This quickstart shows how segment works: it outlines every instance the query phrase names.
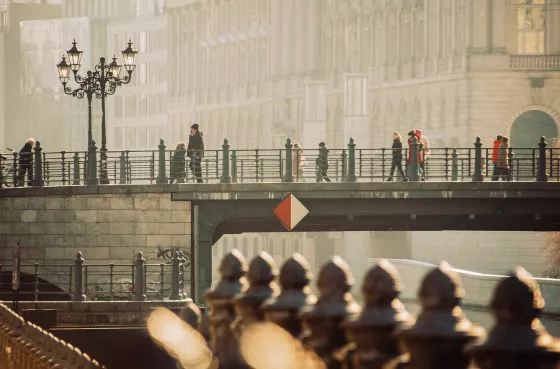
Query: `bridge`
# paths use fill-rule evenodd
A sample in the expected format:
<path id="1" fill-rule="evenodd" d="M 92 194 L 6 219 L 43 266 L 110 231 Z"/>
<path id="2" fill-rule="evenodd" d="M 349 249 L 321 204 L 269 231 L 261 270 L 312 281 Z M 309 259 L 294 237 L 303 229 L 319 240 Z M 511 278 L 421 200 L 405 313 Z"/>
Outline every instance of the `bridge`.
<path id="1" fill-rule="evenodd" d="M 196 182 L 195 172 L 187 159 L 174 160 L 175 151 L 168 148 L 162 139 L 155 150 L 112 151 L 98 152 L 94 142 L 87 152 L 47 152 L 37 141 L 33 154 L 33 179 L 29 181 L 34 186 L 87 185 L 106 184 L 164 184 L 178 178 L 187 183 Z M 313 182 L 321 180 L 317 169 L 318 149 L 296 149 L 289 137 L 283 149 L 272 149 L 237 150 L 225 139 L 220 150 L 205 150 L 198 177 L 205 183 L 232 183 Z M 471 147 L 461 148 L 431 147 L 429 152 L 414 140 L 408 148 L 404 141 L 401 163 L 409 181 L 481 181 L 491 179 L 493 168 L 493 148 L 485 146 L 477 137 Z M 389 148 L 362 148 L 351 138 L 346 148 L 329 149 L 327 176 L 334 182 L 376 182 L 390 180 L 393 161 L 393 150 Z M 560 148 L 549 147 L 544 137 L 531 148 L 511 148 L 507 149 L 510 168 L 510 179 L 517 181 L 535 181 L 560 180 Z M 18 185 L 17 174 L 21 157 L 18 153 L 0 155 L 0 188 Z M 422 164 L 406 158 L 420 156 L 427 158 Z M 397 171 L 393 178 L 400 179 Z"/>
<path id="2" fill-rule="evenodd" d="M 0 190 L 0 219 L 4 222 L 0 230 L 4 247 L 19 241 L 31 256 L 63 255 L 67 258 L 74 258 L 77 247 L 87 247 L 94 256 L 94 250 L 106 252 L 110 259 L 132 260 L 133 255 L 127 250 L 143 250 L 163 246 L 177 246 L 190 247 L 195 256 L 197 296 L 207 289 L 212 279 L 211 270 L 212 246 L 222 235 L 249 232 L 283 232 L 287 231 L 271 212 L 288 193 L 293 193 L 309 211 L 309 215 L 295 228 L 294 232 L 413 230 L 556 231 L 560 225 L 560 182 L 421 182 L 375 183 L 346 182 L 342 183 L 261 183 L 65 186 L 16 188 Z"/>

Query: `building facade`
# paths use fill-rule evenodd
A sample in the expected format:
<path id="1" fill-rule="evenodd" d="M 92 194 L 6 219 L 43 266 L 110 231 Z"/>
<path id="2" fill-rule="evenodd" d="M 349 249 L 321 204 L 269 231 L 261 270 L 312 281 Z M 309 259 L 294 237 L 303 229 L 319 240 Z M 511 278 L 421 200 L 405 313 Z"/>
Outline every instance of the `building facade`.
<path id="1" fill-rule="evenodd" d="M 30 20 L 59 18 L 61 13 L 60 1 L 53 0 L 45 1 L 33 0 L 35 1 L 0 0 L 0 151 L 7 146 L 18 150 L 33 133 L 29 128 L 27 110 L 27 101 L 21 83 L 21 69 L 22 59 L 20 47 L 20 23 Z"/>
<path id="2" fill-rule="evenodd" d="M 512 145 L 534 147 L 542 135 L 554 144 L 560 122 L 560 0 L 189 0 L 167 1 L 169 51 L 169 130 L 180 135 L 195 120 L 205 132 L 205 144 L 210 149 L 218 149 L 223 139 L 228 138 L 233 149 L 281 148 L 288 136 L 312 149 L 323 139 L 331 147 L 343 148 L 352 135 L 359 147 L 389 147 L 393 131 L 404 133 L 413 128 L 421 128 L 430 138 L 433 147 L 471 147 L 478 135 L 488 147 L 497 134 L 511 136 Z M 413 258 L 430 262 L 445 254 L 432 235 L 417 233 L 381 234 L 373 233 L 333 234 L 316 243 L 328 244 L 332 252 L 345 256 L 357 271 L 367 255 L 377 257 L 376 252 L 392 253 L 392 257 Z M 456 233 L 448 234 L 463 247 L 501 248 L 497 235 Z M 525 234 L 516 236 L 516 241 L 504 253 L 516 252 L 529 245 L 534 255 L 539 255 L 544 236 Z M 480 271 L 495 272 L 502 264 L 493 268 L 486 263 L 483 251 L 468 266 L 482 265 Z M 531 260 L 530 269 L 537 274 L 543 260 Z"/>
<path id="3" fill-rule="evenodd" d="M 115 96 L 111 97 L 108 106 L 109 135 L 108 140 L 110 150 L 131 150 L 146 149 L 155 150 L 161 138 L 171 139 L 171 135 L 166 134 L 167 110 L 167 18 L 160 16 L 127 22 L 114 22 L 108 25 L 107 32 L 107 44 L 109 55 L 119 55 L 129 40 L 133 42 L 135 49 L 139 52 L 136 61 L 137 66 L 129 84 L 118 89 Z"/>

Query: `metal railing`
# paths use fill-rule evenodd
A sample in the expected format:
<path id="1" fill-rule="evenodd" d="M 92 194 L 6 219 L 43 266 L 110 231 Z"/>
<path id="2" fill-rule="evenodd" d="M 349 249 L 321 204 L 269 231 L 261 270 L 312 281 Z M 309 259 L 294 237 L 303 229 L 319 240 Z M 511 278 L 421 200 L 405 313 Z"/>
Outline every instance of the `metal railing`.
<path id="1" fill-rule="evenodd" d="M 20 265 L 20 285 L 19 294 L 21 300 L 40 301 L 64 300 L 81 301 L 108 301 L 181 300 L 185 298 L 185 285 L 190 283 L 185 272 L 190 265 L 182 251 L 178 250 L 173 250 L 171 259 L 166 263 L 151 264 L 147 263 L 142 253 L 138 253 L 133 263 L 117 264 L 87 264 L 79 252 L 74 261 L 65 261 L 55 264 L 30 263 Z M 0 291 L 11 298 L 11 279 L 4 278 L 0 280 Z M 12 275 L 12 265 L 8 262 L 0 263 L 0 276 Z"/>
<path id="2" fill-rule="evenodd" d="M 28 322 L 4 305 L 0 303 L 0 362 L 2 368 L 27 369 L 61 368 L 76 369 L 84 369 L 105 368 L 96 361 L 64 341 L 57 338 L 50 333 L 32 323 Z"/>
<path id="3" fill-rule="evenodd" d="M 358 148 L 352 139 L 347 148 L 329 150 L 327 158 L 319 159 L 319 149 L 295 149 L 288 138 L 285 149 L 267 149 L 239 150 L 231 149 L 226 139 L 221 150 L 206 150 L 198 165 L 186 155 L 179 155 L 174 151 L 167 150 L 162 139 L 157 150 L 121 151 L 109 151 L 100 157 L 94 152 L 73 152 L 43 153 L 39 143 L 35 146 L 32 185 L 43 186 L 102 184 L 162 184 L 174 181 L 179 183 L 236 183 L 273 182 L 313 182 L 322 180 L 321 169 L 326 169 L 327 177 L 334 182 L 365 182 L 386 181 L 391 179 L 391 168 L 395 161 L 392 148 Z M 406 173 L 406 181 L 480 181 L 492 178 L 494 169 L 493 148 L 484 148 L 478 138 L 472 148 L 446 148 L 432 147 L 428 151 L 416 142 L 402 149 L 401 165 Z M 508 148 L 509 181 L 535 181 L 560 180 L 560 148 L 548 148 L 544 138 L 532 148 Z M 17 172 L 11 171 L 6 178 L 0 169 L 0 187 L 26 183 L 15 178 Z M 5 155 L 0 160 L 0 168 L 19 166 L 19 154 L 15 153 L 9 158 Z M 88 171 L 88 157 L 95 158 L 94 171 Z M 422 162 L 410 159 L 418 155 L 423 158 Z M 399 173 L 394 173 L 392 178 L 398 178 Z"/>

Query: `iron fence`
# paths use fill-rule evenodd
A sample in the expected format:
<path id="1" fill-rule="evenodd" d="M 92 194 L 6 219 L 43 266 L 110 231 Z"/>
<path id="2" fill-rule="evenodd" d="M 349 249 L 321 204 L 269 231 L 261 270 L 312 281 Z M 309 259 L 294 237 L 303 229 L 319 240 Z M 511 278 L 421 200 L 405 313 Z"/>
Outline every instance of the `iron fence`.
<path id="1" fill-rule="evenodd" d="M 185 296 L 185 285 L 190 283 L 185 272 L 190 265 L 181 251 L 174 250 L 172 257 L 168 262 L 164 263 L 151 264 L 146 262 L 140 252 L 133 262 L 120 264 L 87 264 L 79 252 L 75 261 L 63 261 L 56 263 L 22 263 L 20 270 L 20 279 L 19 298 L 24 301 L 63 301 L 67 300 L 80 301 L 120 301 L 143 300 L 182 300 Z M 0 262 L 0 290 L 7 300 L 12 298 L 12 262 Z"/>
<path id="2" fill-rule="evenodd" d="M 203 183 L 300 182 L 313 182 L 323 180 L 320 169 L 326 169 L 326 175 L 332 182 L 373 182 L 398 179 L 399 173 L 390 174 L 395 161 L 399 162 L 405 172 L 405 180 L 444 181 L 469 181 L 492 180 L 494 168 L 494 148 L 483 148 L 479 140 L 471 148 L 431 148 L 428 152 L 415 142 L 411 147 L 402 148 L 402 157 L 395 159 L 392 148 L 357 148 L 352 140 L 345 149 L 329 149 L 328 158 L 319 159 L 319 149 L 295 149 L 289 139 L 284 149 L 269 149 L 237 150 L 231 148 L 226 139 L 221 150 L 206 150 L 198 168 L 198 164 L 186 155 L 167 149 L 162 139 L 157 150 L 108 151 L 102 156 L 95 152 L 43 152 L 38 142 L 35 148 L 34 157 L 33 186 L 42 186 L 102 184 L 163 184 L 174 180 L 179 183 Z M 560 148 L 548 148 L 542 139 L 535 148 L 508 148 L 509 180 L 520 181 L 560 181 Z M 8 187 L 27 183 L 18 177 L 19 153 L 0 155 L 0 187 Z M 413 151 L 423 158 L 422 162 L 411 160 Z M 90 156 L 96 164 L 89 171 L 88 164 Z"/>

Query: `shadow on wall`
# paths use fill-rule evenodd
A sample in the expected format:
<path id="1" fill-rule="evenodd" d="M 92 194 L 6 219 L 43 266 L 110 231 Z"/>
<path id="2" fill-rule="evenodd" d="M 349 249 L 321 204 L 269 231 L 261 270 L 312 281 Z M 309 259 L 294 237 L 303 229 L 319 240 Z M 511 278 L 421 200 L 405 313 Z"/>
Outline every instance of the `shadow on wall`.
<path id="1" fill-rule="evenodd" d="M 39 277 L 37 283 L 35 283 L 35 276 L 25 273 L 21 273 L 20 278 L 20 282 L 19 301 L 34 301 L 35 287 L 37 285 L 39 293 L 38 294 L 38 301 L 70 301 L 72 296 L 55 285 Z M 2 272 L 0 279 L 0 301 L 11 301 L 13 297 L 12 284 L 12 272 Z"/>

